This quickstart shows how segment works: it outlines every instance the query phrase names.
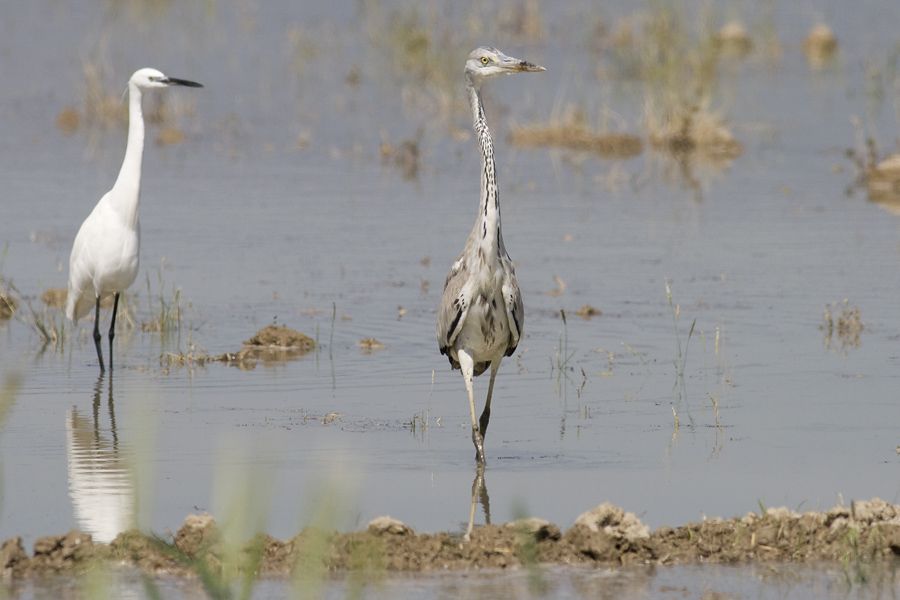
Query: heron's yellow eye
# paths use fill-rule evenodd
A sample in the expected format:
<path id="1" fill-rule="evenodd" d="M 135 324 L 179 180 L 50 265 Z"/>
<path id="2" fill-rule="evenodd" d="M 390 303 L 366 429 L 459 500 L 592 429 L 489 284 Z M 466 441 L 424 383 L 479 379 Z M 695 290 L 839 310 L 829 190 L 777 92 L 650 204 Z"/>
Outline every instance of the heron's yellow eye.
<path id="1" fill-rule="evenodd" d="M 485 56 L 481 58 L 481 62 L 483 65 L 487 65 L 490 61 L 491 60 L 487 57 Z"/>

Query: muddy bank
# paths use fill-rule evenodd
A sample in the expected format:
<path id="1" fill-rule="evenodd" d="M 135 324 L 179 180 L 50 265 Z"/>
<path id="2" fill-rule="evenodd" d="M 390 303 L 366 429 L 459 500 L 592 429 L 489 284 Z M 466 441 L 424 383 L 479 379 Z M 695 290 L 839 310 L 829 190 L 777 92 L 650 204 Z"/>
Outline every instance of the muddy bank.
<path id="1" fill-rule="evenodd" d="M 37 539 L 31 556 L 25 551 L 20 538 L 7 539 L 0 548 L 0 563 L 4 576 L 21 577 L 80 571 L 99 561 L 132 565 L 149 572 L 185 575 L 221 570 L 228 557 L 238 556 L 238 568 L 269 576 L 288 576 L 297 564 L 328 571 L 365 570 L 420 572 L 469 569 L 529 567 L 538 564 L 597 566 L 640 564 L 743 563 L 754 561 L 816 561 L 867 562 L 900 560 L 900 507 L 875 498 L 821 512 L 796 513 L 784 508 L 769 509 L 763 514 L 750 513 L 741 518 L 707 520 L 676 527 L 663 527 L 651 532 L 634 514 L 607 503 L 583 513 L 567 531 L 535 517 L 510 523 L 475 527 L 469 542 L 458 533 L 420 534 L 396 519 L 381 517 L 372 521 L 364 532 L 339 533 L 309 528 L 287 541 L 261 534 L 236 552 L 225 547 L 214 519 L 207 515 L 190 515 L 175 535 L 167 539 L 132 531 L 120 534 L 109 544 L 94 544 L 88 534 L 77 532 Z"/>

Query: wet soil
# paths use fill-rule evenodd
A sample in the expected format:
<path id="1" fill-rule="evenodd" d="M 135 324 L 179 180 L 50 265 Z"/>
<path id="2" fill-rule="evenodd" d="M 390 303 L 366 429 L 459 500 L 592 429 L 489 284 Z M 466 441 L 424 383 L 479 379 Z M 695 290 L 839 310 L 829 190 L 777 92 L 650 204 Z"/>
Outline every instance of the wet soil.
<path id="1" fill-rule="evenodd" d="M 541 564 L 596 566 L 647 564 L 747 563 L 755 561 L 806 562 L 837 561 L 867 562 L 900 560 L 900 507 L 875 498 L 821 512 L 796 513 L 785 508 L 768 509 L 762 514 L 751 513 L 741 518 L 707 520 L 676 527 L 663 527 L 651 532 L 634 514 L 607 503 L 582 514 L 566 532 L 545 520 L 530 518 L 504 524 L 475 527 L 468 542 L 458 533 L 417 534 L 404 523 L 386 516 L 374 519 L 365 531 L 343 533 L 307 528 L 290 540 L 279 540 L 267 535 L 258 535 L 242 550 L 261 575 L 288 576 L 296 565 L 314 561 L 330 571 L 365 569 L 411 572 L 526 567 Z M 132 565 L 147 572 L 189 575 L 199 567 L 221 569 L 226 552 L 215 520 L 205 515 L 190 515 L 170 540 L 130 530 L 119 535 L 109 544 L 94 544 L 89 534 L 73 531 L 63 535 L 39 538 L 30 557 L 17 536 L 0 545 L 0 568 L 5 576 L 23 577 L 81 570 L 99 560 Z"/>

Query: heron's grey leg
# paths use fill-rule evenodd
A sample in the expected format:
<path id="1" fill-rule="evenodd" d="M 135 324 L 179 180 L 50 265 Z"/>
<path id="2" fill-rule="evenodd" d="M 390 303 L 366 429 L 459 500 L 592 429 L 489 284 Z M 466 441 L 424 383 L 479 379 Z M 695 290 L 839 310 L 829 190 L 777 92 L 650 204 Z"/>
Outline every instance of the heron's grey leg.
<path id="1" fill-rule="evenodd" d="M 476 508 L 476 500 L 481 499 L 484 508 L 484 497 L 486 492 L 484 481 L 484 463 L 479 463 L 476 467 L 476 474 L 472 484 L 471 495 L 471 499 L 468 524 L 466 532 L 464 536 L 464 541 L 469 542 L 474 525 L 474 519 Z M 490 524 L 490 520 L 489 509 L 485 507 L 487 523 Z"/>
<path id="2" fill-rule="evenodd" d="M 472 356 L 465 350 L 461 349 L 457 351 L 457 356 L 464 379 L 468 396 L 472 426 L 472 436 L 473 442 L 476 448 L 476 460 L 479 464 L 484 462 L 483 438 L 480 431 L 476 415 L 473 386 L 474 372 L 474 362 Z"/>
<path id="3" fill-rule="evenodd" d="M 114 298 L 114 302 L 109 332 L 108 336 L 109 340 L 109 367 L 112 372 L 113 369 L 113 340 L 115 336 L 115 325 L 118 305 L 120 294 L 115 292 Z"/>
<path id="4" fill-rule="evenodd" d="M 491 368 L 489 384 L 485 405 L 480 418 L 480 431 L 482 438 L 486 437 L 486 431 L 488 427 L 493 388 L 496 375 L 499 369 L 502 358 L 499 358 L 491 363 Z"/>
<path id="5" fill-rule="evenodd" d="M 104 360 L 103 362 L 102 351 L 100 342 L 102 337 L 99 330 L 100 310 L 100 297 L 96 296 L 95 313 L 95 319 L 93 336 L 98 357 L 101 372 L 105 372 Z"/>

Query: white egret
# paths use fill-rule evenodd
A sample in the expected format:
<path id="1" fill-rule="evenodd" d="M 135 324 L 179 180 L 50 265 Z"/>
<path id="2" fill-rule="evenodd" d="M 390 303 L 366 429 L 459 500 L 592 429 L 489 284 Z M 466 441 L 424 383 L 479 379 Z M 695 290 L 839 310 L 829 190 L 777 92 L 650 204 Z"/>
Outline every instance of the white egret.
<path id="1" fill-rule="evenodd" d="M 544 67 L 511 57 L 494 48 L 481 47 L 470 53 L 466 63 L 465 74 L 477 141 L 482 158 L 480 202 L 476 220 L 462 253 L 453 264 L 445 282 L 437 320 L 437 336 L 440 353 L 447 355 L 452 367 L 461 369 L 467 391 L 471 416 L 473 442 L 476 448 L 476 461 L 480 464 L 484 462 L 483 440 L 489 423 L 491 401 L 494 383 L 502 358 L 513 354 L 520 340 L 524 324 L 524 307 L 513 264 L 504 246 L 501 228 L 499 195 L 492 138 L 486 123 L 480 92 L 482 82 L 491 77 L 516 73 L 545 71 Z M 486 401 L 481 417 L 477 421 L 473 390 L 473 377 L 482 374 L 489 366 L 491 370 Z"/>
<path id="2" fill-rule="evenodd" d="M 115 323 L 119 297 L 134 281 L 138 272 L 140 236 L 138 213 L 145 126 L 142 111 L 142 90 L 175 86 L 202 87 L 200 83 L 168 77 L 156 69 L 145 68 L 134 72 L 128 83 L 129 105 L 129 126 L 125 156 L 117 179 L 111 190 L 103 196 L 82 224 L 75 238 L 70 258 L 66 316 L 75 322 L 89 313 L 93 303 L 95 310 L 95 316 L 93 336 L 101 370 L 104 371 L 99 324 L 101 299 L 110 295 L 114 298 L 109 333 L 109 365 L 113 369 L 113 341 L 115 334 Z"/>

